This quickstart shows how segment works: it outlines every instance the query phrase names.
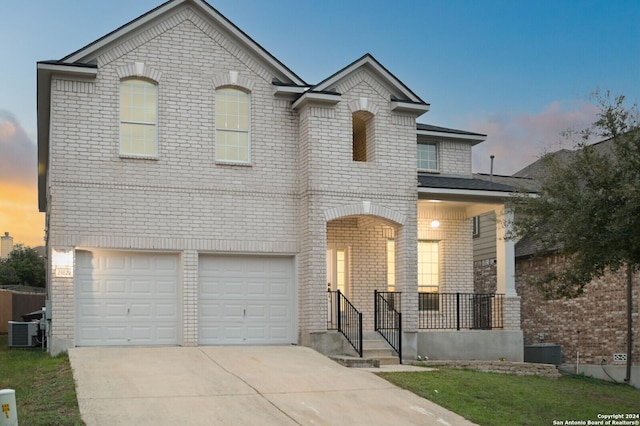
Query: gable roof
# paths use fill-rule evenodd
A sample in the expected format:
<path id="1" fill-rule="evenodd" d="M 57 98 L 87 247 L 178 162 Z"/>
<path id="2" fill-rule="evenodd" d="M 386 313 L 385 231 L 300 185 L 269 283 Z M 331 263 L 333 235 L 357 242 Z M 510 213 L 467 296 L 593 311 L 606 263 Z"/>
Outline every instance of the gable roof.
<path id="1" fill-rule="evenodd" d="M 189 5 L 204 13 L 206 17 L 214 22 L 217 28 L 225 31 L 225 35 L 254 53 L 278 73 L 278 80 L 304 86 L 308 85 L 303 80 L 233 23 L 207 2 L 203 0 L 170 0 L 144 14 L 80 49 L 64 57 L 60 61 L 66 63 L 86 63 L 94 60 L 99 53 L 123 38 L 135 32 L 149 23 L 159 20 L 168 13 L 183 5 Z"/>
<path id="2" fill-rule="evenodd" d="M 310 88 L 310 92 L 335 92 L 335 85 L 352 73 L 363 68 L 369 70 L 378 78 L 389 86 L 390 91 L 394 93 L 391 98 L 392 104 L 392 109 L 399 110 L 399 109 L 416 112 L 421 114 L 429 110 L 430 105 L 424 101 L 389 71 L 378 61 L 372 55 L 368 53 Z"/>
<path id="3" fill-rule="evenodd" d="M 102 53 L 124 40 L 131 37 L 163 19 L 170 13 L 181 7 L 191 7 L 200 12 L 230 39 L 250 52 L 270 70 L 278 81 L 298 88 L 298 92 L 305 89 L 308 84 L 204 0 L 170 0 L 76 51 L 58 60 L 41 61 L 37 63 L 37 90 L 38 190 L 39 211 L 46 212 L 47 192 L 47 173 L 49 157 L 50 112 L 51 78 L 53 74 L 85 79 L 95 78 L 97 74 L 97 58 Z"/>

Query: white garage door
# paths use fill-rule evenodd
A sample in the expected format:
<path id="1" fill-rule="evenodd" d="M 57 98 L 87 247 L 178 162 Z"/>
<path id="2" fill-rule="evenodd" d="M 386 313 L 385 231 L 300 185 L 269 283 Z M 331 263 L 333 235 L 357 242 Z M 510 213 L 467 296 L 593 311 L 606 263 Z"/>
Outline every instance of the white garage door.
<path id="1" fill-rule="evenodd" d="M 81 346 L 138 345 L 174 345 L 178 343 L 178 306 L 179 258 L 176 254 L 97 251 L 76 251 L 75 291 L 76 307 L 76 345 Z"/>
<path id="2" fill-rule="evenodd" d="M 201 255 L 199 261 L 199 343 L 205 345 L 232 344 L 287 344 L 295 342 L 294 295 L 294 261 L 292 257 L 253 256 Z"/>

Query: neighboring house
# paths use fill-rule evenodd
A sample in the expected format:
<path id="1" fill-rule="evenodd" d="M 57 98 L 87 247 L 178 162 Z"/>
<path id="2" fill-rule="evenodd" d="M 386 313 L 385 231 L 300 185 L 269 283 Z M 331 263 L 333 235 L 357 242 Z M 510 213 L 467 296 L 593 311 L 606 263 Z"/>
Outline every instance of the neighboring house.
<path id="1" fill-rule="evenodd" d="M 620 382 L 625 377 L 627 340 L 626 295 L 626 276 L 624 272 L 606 274 L 588 284 L 583 294 L 573 299 L 545 300 L 536 287 L 528 284 L 532 278 L 541 276 L 552 270 L 562 267 L 566 259 L 556 250 L 540 254 L 541 247 L 534 238 L 526 237 L 515 243 L 517 292 L 521 299 L 522 328 L 526 346 L 542 343 L 561 345 L 562 363 L 568 364 L 572 370 L 606 379 L 608 374 Z M 476 291 L 493 291 L 495 268 L 491 266 L 493 247 L 479 238 L 474 244 L 474 277 Z M 510 177 L 498 177 L 502 182 L 511 181 L 512 186 L 519 186 L 532 190 L 536 188 L 535 178 L 545 172 L 543 162 L 539 160 L 527 166 Z M 636 275 L 634 279 L 633 299 L 635 303 L 633 323 L 633 354 L 634 371 L 632 381 L 634 385 L 640 386 L 638 373 L 640 361 L 640 328 L 637 317 L 637 302 L 640 298 L 638 283 L 640 276 Z M 562 162 L 570 161 L 576 151 L 564 149 L 547 155 L 554 155 Z M 611 139 L 593 145 L 602 154 L 612 154 Z M 480 238 L 483 232 L 483 224 L 488 225 L 492 219 L 486 215 L 481 219 Z M 486 226 L 487 232 L 491 233 L 491 226 Z M 478 177 L 488 179 L 487 174 Z"/>
<path id="2" fill-rule="evenodd" d="M 150 345 L 302 344 L 326 353 L 341 351 L 344 338 L 334 328 L 327 294 L 340 290 L 362 314 L 363 331 L 374 331 L 374 290 L 381 291 L 402 316 L 402 352 L 405 359 L 414 357 L 523 360 L 523 339 L 520 327 L 520 301 L 515 292 L 513 241 L 497 240 L 496 294 L 474 296 L 473 281 L 472 217 L 489 211 L 501 213 L 512 187 L 472 178 L 471 148 L 486 139 L 485 135 L 415 123 L 430 107 L 368 53 L 316 85 L 309 85 L 203 0 L 172 0 L 60 60 L 38 62 L 39 210 L 46 212 L 49 258 L 50 352 L 57 353 L 73 346 Z M 463 323 L 455 323 L 456 308 L 444 303 L 457 298 L 465 302 Z"/>

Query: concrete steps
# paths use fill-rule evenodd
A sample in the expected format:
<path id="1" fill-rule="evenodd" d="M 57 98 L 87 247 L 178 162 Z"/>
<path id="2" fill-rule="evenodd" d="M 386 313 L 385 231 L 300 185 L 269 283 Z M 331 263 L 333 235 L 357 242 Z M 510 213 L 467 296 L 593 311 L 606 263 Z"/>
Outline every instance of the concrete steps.
<path id="1" fill-rule="evenodd" d="M 344 355 L 335 355 L 329 357 L 339 363 L 346 366 L 356 368 L 378 368 L 382 365 L 399 365 L 399 358 L 395 352 L 379 333 L 374 332 L 372 333 L 367 333 L 363 335 L 363 358 Z"/>
<path id="2" fill-rule="evenodd" d="M 377 332 L 373 335 L 367 334 L 367 336 L 363 338 L 363 358 L 369 358 L 378 360 L 380 365 L 399 365 L 399 359 L 396 353 L 386 341 Z"/>

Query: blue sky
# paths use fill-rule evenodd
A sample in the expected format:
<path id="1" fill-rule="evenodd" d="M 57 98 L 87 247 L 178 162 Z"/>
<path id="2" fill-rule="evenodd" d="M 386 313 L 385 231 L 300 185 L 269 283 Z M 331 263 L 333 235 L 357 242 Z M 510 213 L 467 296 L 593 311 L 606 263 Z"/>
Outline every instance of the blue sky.
<path id="1" fill-rule="evenodd" d="M 490 154 L 496 155 L 495 173 L 511 174 L 533 161 L 545 150 L 556 149 L 560 131 L 570 127 L 580 127 L 592 121 L 596 110 L 587 97 L 596 89 L 609 89 L 615 94 L 625 94 L 631 103 L 640 102 L 640 2 L 633 0 L 484 0 L 397 0 L 393 1 L 359 0 L 210 0 L 210 4 L 239 27 L 308 83 L 317 83 L 366 53 L 370 53 L 432 107 L 431 111 L 421 117 L 420 122 L 489 134 L 487 141 L 474 148 L 474 172 L 488 172 Z M 34 0 L 17 2 L 0 0 L 0 186 L 7 175 L 1 168 L 9 161 L 25 175 L 25 182 L 35 182 L 35 156 L 36 124 L 36 61 L 59 59 L 161 4 L 163 0 Z M 10 227 L 6 204 L 0 204 L 0 232 Z"/>

